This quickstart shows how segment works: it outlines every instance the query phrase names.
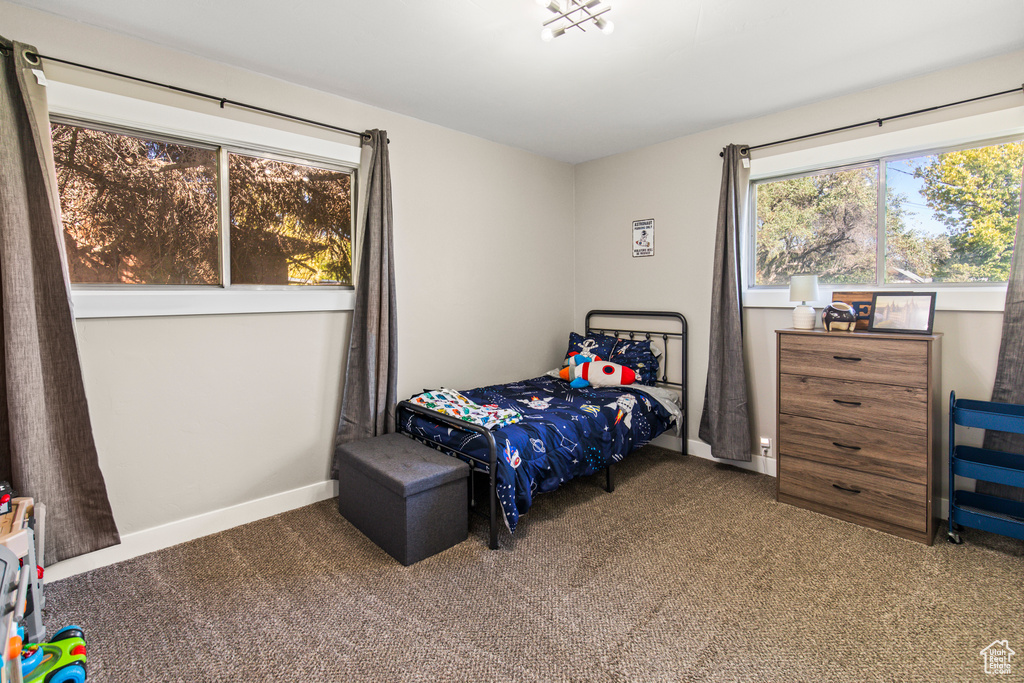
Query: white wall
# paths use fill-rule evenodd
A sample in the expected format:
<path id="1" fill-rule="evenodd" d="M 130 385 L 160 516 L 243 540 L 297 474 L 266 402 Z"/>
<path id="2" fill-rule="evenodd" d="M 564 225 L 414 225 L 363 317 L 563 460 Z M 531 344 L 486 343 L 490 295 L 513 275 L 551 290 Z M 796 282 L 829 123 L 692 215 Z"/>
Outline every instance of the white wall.
<path id="1" fill-rule="evenodd" d="M 1 1 L 4 36 L 36 46 L 42 53 L 178 85 L 355 129 L 383 128 L 390 133 L 399 321 L 399 394 L 405 396 L 425 386 L 471 386 L 537 374 L 553 365 L 572 322 L 573 175 L 572 166 L 334 96 L 184 54 Z M 79 320 L 78 331 L 86 386 L 100 458 L 119 530 L 130 539 L 158 527 L 238 505 L 259 508 L 264 498 L 303 488 L 322 490 L 328 474 L 351 313 L 304 313 Z M 48 63 L 50 78 L 217 114 L 217 105 Z M 351 138 L 227 108 L 222 115 L 349 143 Z"/>
<path id="2" fill-rule="evenodd" d="M 1015 87 L 1024 71 L 1024 51 L 740 123 L 575 166 L 577 267 L 575 313 L 578 326 L 586 311 L 597 306 L 629 306 L 682 311 L 690 323 L 690 430 L 695 440 L 703 400 L 707 363 L 713 252 L 721 175 L 720 150 L 729 143 L 753 145 Z M 960 396 L 986 399 L 990 397 L 1001 330 L 1001 313 L 939 311 L 933 328 L 942 334 L 942 395 L 955 389 Z M 752 437 L 775 435 L 775 329 L 791 327 L 791 309 L 749 308 L 745 310 L 745 347 L 752 405 Z M 885 125 L 883 132 L 1024 105 L 1018 94 Z M 644 217 L 656 219 L 656 256 L 633 259 L 629 247 L 630 222 Z M 823 143 L 821 139 L 755 152 L 754 156 L 776 154 Z M 824 138 L 829 142 L 878 134 L 876 127 Z M 691 452 L 702 447 L 691 440 Z"/>

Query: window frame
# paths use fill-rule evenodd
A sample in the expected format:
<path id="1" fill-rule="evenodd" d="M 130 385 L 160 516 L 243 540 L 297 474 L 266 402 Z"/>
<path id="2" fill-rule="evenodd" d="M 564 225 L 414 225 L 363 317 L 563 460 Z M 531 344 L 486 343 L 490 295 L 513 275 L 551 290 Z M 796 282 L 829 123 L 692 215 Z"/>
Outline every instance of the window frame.
<path id="1" fill-rule="evenodd" d="M 352 255 L 357 254 L 357 231 L 360 147 L 193 110 L 50 80 L 47 86 L 50 121 L 206 148 L 213 147 L 217 152 L 219 169 L 225 166 L 228 153 L 239 153 L 351 173 Z M 230 276 L 229 231 L 225 229 L 227 220 L 227 174 L 218 173 L 219 198 L 218 219 L 220 238 L 219 261 L 222 283 L 209 285 L 139 285 L 116 283 L 70 285 L 74 318 L 97 318 L 353 310 L 355 302 L 354 285 L 231 285 Z M 356 263 L 352 263 L 352 276 L 355 283 Z"/>
<path id="2" fill-rule="evenodd" d="M 881 133 L 825 145 L 809 146 L 789 152 L 757 154 L 751 161 L 741 239 L 742 297 L 744 306 L 754 308 L 791 308 L 787 287 L 778 285 L 754 285 L 756 211 L 754 185 L 759 182 L 777 180 L 925 155 L 1017 141 L 1024 135 L 1024 106 Z M 936 311 L 1003 311 L 1007 283 L 879 283 L 874 284 L 820 284 L 820 303 L 831 301 L 831 292 L 859 288 L 875 291 L 936 291 Z M 879 212 L 885 212 L 886 179 L 879 176 Z M 884 234 L 876 246 L 884 277 Z"/>

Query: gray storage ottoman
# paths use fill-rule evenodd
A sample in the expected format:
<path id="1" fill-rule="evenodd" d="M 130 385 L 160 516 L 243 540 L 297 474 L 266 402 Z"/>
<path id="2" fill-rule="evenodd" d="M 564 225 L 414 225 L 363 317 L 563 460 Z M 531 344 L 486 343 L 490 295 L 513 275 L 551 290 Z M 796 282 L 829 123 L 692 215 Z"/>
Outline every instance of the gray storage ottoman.
<path id="1" fill-rule="evenodd" d="M 470 468 L 465 462 L 434 450 L 402 434 L 394 433 L 336 446 L 335 457 L 339 486 L 338 504 L 341 515 L 398 561 L 407 566 L 444 550 L 465 540 L 468 535 L 468 495 L 467 482 Z"/>

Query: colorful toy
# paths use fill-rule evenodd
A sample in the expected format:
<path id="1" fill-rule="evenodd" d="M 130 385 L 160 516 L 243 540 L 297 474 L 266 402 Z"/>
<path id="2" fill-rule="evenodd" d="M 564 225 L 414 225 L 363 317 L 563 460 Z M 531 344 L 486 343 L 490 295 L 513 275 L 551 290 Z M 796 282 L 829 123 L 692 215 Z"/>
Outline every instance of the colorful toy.
<path id="1" fill-rule="evenodd" d="M 601 361 L 590 361 L 564 367 L 559 373 L 561 378 L 570 382 L 570 387 L 581 388 L 589 386 L 618 386 L 631 384 L 636 381 L 636 373 L 630 368 L 617 364 Z"/>
<path id="2" fill-rule="evenodd" d="M 24 683 L 84 683 L 86 679 L 86 646 L 82 629 L 76 626 L 68 626 L 59 630 L 47 643 L 24 646 L 21 653 L 21 664 Z"/>
<path id="3" fill-rule="evenodd" d="M 15 494 L 10 484 L 6 481 L 0 481 L 0 514 L 6 514 L 12 511 L 11 503 Z"/>
<path id="4" fill-rule="evenodd" d="M 571 352 L 564 362 L 563 367 L 570 366 L 575 366 L 594 361 L 599 361 L 603 360 L 599 356 L 593 355 L 589 355 L 585 352 Z"/>
<path id="5" fill-rule="evenodd" d="M 504 457 L 511 467 L 516 468 L 521 464 L 521 457 L 517 448 L 511 444 L 507 438 L 505 441 L 504 453 Z"/>

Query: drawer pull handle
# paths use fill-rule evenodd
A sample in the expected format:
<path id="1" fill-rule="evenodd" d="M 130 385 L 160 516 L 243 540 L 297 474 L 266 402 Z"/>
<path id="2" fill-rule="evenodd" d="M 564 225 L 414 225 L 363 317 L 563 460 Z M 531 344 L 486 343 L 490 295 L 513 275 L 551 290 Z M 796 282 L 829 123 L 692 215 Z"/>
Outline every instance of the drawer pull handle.
<path id="1" fill-rule="evenodd" d="M 834 354 L 833 358 L 840 361 L 858 362 L 862 360 L 860 357 L 851 357 L 835 355 Z"/>
<path id="2" fill-rule="evenodd" d="M 837 484 L 832 484 L 833 487 L 837 489 L 855 494 L 859 494 L 862 491 L 856 489 L 844 487 Z"/>
<path id="3" fill-rule="evenodd" d="M 841 448 L 846 449 L 857 451 L 861 450 L 861 447 L 857 446 L 851 446 L 832 441 L 833 445 Z"/>
<path id="4" fill-rule="evenodd" d="M 838 404 L 847 405 L 857 407 L 855 406 L 860 406 L 863 404 L 860 402 L 852 401 L 848 401 L 837 399 L 833 399 L 834 402 Z"/>

